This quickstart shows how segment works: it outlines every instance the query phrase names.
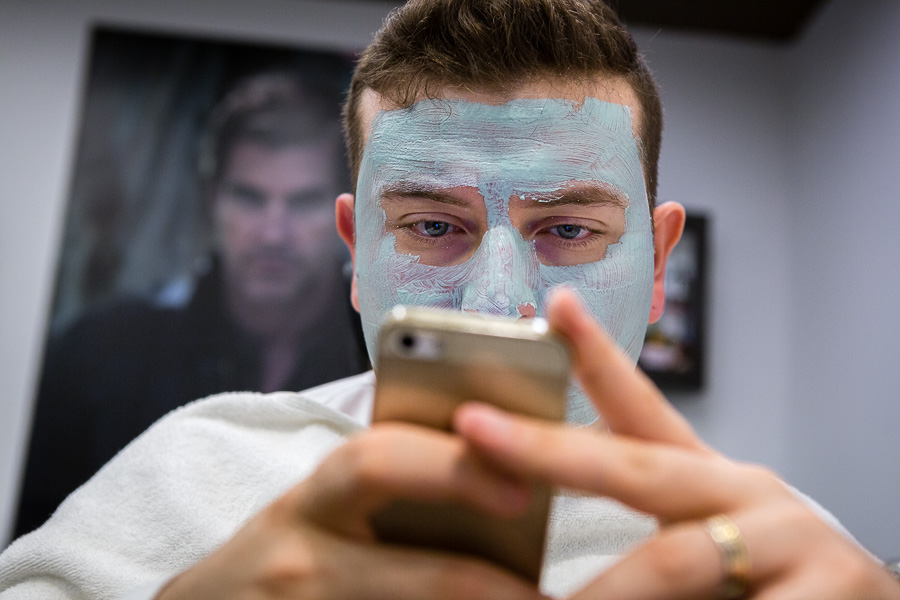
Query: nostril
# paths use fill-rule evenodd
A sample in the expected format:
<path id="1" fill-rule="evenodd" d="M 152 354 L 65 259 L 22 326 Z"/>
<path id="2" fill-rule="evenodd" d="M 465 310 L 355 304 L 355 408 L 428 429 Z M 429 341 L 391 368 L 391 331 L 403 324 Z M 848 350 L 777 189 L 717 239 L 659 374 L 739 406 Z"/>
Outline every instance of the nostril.
<path id="1" fill-rule="evenodd" d="M 528 319 L 536 317 L 536 308 L 533 304 L 529 303 L 524 303 L 517 306 L 520 318 L 526 318 Z"/>

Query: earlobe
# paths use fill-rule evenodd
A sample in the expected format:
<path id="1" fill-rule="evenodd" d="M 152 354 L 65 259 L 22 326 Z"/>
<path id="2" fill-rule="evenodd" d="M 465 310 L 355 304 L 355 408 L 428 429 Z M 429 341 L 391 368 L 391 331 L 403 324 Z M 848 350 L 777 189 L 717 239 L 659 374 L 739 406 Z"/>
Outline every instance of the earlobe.
<path id="1" fill-rule="evenodd" d="M 355 259 L 355 231 L 354 208 L 354 196 L 348 193 L 344 193 L 337 197 L 335 204 L 335 210 L 336 226 L 338 233 L 348 249 L 353 266 L 353 273 L 351 283 L 351 302 L 355 310 L 359 313 L 359 307 L 357 281 Z"/>
<path id="2" fill-rule="evenodd" d="M 667 202 L 656 207 L 653 214 L 654 222 L 654 279 L 652 300 L 649 320 L 650 324 L 658 321 L 662 314 L 665 306 L 665 292 L 664 288 L 666 265 L 669 255 L 681 237 L 683 230 L 686 216 L 683 206 L 675 202 Z"/>

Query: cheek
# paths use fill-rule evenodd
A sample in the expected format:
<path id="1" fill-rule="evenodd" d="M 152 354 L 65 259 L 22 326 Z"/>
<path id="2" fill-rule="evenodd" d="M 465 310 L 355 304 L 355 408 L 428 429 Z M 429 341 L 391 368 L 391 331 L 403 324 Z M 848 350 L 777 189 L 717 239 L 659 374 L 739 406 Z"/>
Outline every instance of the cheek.
<path id="1" fill-rule="evenodd" d="M 442 237 L 434 239 L 429 246 L 425 246 L 421 240 L 410 240 L 413 234 L 409 233 L 400 232 L 396 234 L 396 252 L 418 257 L 422 264 L 440 266 L 461 264 L 472 256 L 480 241 L 472 235 L 464 233 L 458 234 L 452 232 Z"/>
<path id="2" fill-rule="evenodd" d="M 359 238 L 357 249 L 358 294 L 363 322 L 372 328 L 373 332 L 385 313 L 397 304 L 454 308 L 457 289 L 466 265 L 450 267 L 439 267 L 424 265 L 416 257 L 396 251 L 392 234 L 386 234 L 377 240 Z"/>
<path id="3" fill-rule="evenodd" d="M 541 266 L 541 275 L 546 286 L 567 285 L 576 289 L 590 313 L 601 323 L 606 331 L 629 356 L 636 362 L 643 340 L 650 311 L 653 287 L 653 252 L 652 237 L 647 232 L 623 234 L 620 243 L 609 246 L 606 258 L 601 261 L 583 265 L 564 267 Z"/>
<path id="4" fill-rule="evenodd" d="M 334 213 L 331 209 L 314 212 L 289 216 L 289 226 L 291 245 L 296 249 L 305 253 L 310 253 L 327 249 L 331 245 L 336 245 L 339 239 L 334 228 Z"/>
<path id="5" fill-rule="evenodd" d="M 214 213 L 214 225 L 217 236 L 224 251 L 228 251 L 236 248 L 246 243 L 252 229 L 249 218 L 245 215 L 240 214 L 235 208 L 227 203 L 220 202 L 216 205 L 216 209 Z"/>

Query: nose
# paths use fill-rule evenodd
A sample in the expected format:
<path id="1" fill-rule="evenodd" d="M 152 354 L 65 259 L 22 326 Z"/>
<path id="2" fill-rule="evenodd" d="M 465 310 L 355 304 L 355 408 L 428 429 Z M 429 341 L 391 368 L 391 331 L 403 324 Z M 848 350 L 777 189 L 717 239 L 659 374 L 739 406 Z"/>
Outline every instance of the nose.
<path id="1" fill-rule="evenodd" d="M 288 216 L 285 204 L 278 199 L 269 199 L 264 208 L 261 217 L 261 235 L 264 242 L 272 244 L 277 244 L 283 242 L 287 236 Z"/>
<path id="2" fill-rule="evenodd" d="M 511 316 L 534 316 L 540 279 L 536 255 L 531 247 L 512 226 L 498 226 L 490 229 L 485 233 L 468 276 L 462 286 L 461 309 L 466 311 Z"/>

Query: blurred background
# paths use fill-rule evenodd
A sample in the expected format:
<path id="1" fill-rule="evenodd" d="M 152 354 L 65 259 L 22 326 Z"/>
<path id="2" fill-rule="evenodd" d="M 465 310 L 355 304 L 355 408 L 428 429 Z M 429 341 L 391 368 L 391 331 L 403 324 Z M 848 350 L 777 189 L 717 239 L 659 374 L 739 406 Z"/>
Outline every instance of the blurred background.
<path id="1" fill-rule="evenodd" d="M 894 510 L 900 496 L 899 371 L 894 365 L 900 318 L 892 307 L 900 294 L 900 235 L 900 193 L 895 183 L 900 141 L 900 3 L 886 0 L 842 0 L 778 2 L 618 2 L 660 83 L 666 119 L 661 165 L 659 201 L 675 200 L 707 218 L 705 372 L 700 390 L 674 392 L 669 396 L 708 442 L 733 457 L 767 464 L 829 509 L 870 549 L 883 558 L 900 555 L 900 518 Z M 251 3 L 228 0 L 159 0 L 151 4 L 130 0 L 0 0 L 0 548 L 8 541 L 30 423 L 73 171 L 93 28 L 98 25 L 345 53 L 363 48 L 393 4 L 380 2 L 265 0 Z"/>

